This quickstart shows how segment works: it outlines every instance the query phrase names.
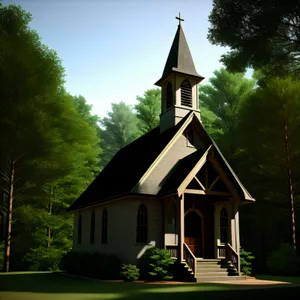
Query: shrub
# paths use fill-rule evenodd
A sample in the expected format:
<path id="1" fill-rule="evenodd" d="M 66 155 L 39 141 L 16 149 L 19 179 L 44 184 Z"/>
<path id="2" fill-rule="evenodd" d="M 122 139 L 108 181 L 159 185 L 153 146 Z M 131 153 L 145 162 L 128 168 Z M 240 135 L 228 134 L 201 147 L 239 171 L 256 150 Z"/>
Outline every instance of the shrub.
<path id="1" fill-rule="evenodd" d="M 91 253 L 71 251 L 64 255 L 61 261 L 61 269 L 66 271 L 71 274 L 80 275 L 88 277 L 106 280 L 113 279 L 120 279 L 120 269 L 121 263 L 118 257 L 114 255 L 106 254 L 102 254 L 98 252 Z"/>
<path id="2" fill-rule="evenodd" d="M 269 270 L 272 275 L 278 275 L 291 276 L 295 275 L 298 271 L 299 269 L 299 264 L 300 260 L 297 256 L 295 249 L 291 245 L 286 243 L 282 243 L 277 250 L 273 251 L 269 256 L 266 263 Z"/>
<path id="3" fill-rule="evenodd" d="M 243 248 L 240 248 L 240 265 L 242 273 L 249 276 L 252 274 L 252 265 L 251 260 L 253 260 L 256 258 L 251 254 L 253 253 L 245 251 Z"/>
<path id="4" fill-rule="evenodd" d="M 130 281 L 130 282 L 138 279 L 139 277 L 139 269 L 134 265 L 129 264 L 127 265 L 123 265 L 121 266 L 122 272 L 121 270 L 121 275 L 124 279 L 126 281 Z"/>
<path id="5" fill-rule="evenodd" d="M 170 256 L 169 252 L 167 250 L 154 247 L 151 247 L 146 251 L 139 261 L 138 266 L 140 269 L 141 278 L 148 280 L 169 280 L 173 278 L 171 271 L 171 267 L 174 263 L 174 260 Z"/>
<path id="6" fill-rule="evenodd" d="M 50 247 L 48 248 L 44 247 L 40 247 L 35 249 L 30 249 L 30 250 L 24 257 L 23 261 L 29 265 L 28 269 L 31 271 L 50 271 L 59 270 L 60 263 L 62 256 L 65 253 L 60 249 L 58 249 L 54 247 Z"/>

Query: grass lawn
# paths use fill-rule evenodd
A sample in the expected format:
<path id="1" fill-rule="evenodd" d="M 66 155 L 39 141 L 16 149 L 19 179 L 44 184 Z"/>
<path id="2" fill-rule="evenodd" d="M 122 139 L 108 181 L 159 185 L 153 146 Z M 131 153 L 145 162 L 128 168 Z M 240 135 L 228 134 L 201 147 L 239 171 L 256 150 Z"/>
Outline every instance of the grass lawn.
<path id="1" fill-rule="evenodd" d="M 102 282 L 72 277 L 57 273 L 31 273 L 27 272 L 19 273 L 0 274 L 0 300 L 86 300 L 98 300 L 109 299 L 134 300 L 138 299 L 147 300 L 157 300 L 170 299 L 174 300 L 197 299 L 206 299 L 204 300 L 217 299 L 269 299 L 270 297 L 277 299 L 300 299 L 300 287 L 291 286 L 287 287 L 275 287 L 264 289 L 253 289 L 253 286 L 210 284 L 167 284 L 163 285 L 159 284 L 130 283 L 118 282 Z"/>
<path id="2" fill-rule="evenodd" d="M 275 281 L 288 282 L 293 284 L 297 284 L 300 285 L 300 277 L 287 277 L 279 276 L 263 275 L 259 275 L 255 277 L 257 278 L 256 279 L 266 280 Z"/>

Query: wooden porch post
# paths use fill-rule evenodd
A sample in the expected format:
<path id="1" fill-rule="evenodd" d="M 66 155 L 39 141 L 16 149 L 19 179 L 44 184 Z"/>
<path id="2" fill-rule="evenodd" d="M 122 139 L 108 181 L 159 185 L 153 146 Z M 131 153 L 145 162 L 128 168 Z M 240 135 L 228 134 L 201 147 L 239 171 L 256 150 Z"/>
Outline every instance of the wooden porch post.
<path id="1" fill-rule="evenodd" d="M 236 242 L 235 249 L 238 255 L 238 265 L 239 275 L 240 273 L 240 243 L 239 226 L 239 216 L 238 205 L 235 201 L 234 206 L 234 213 L 235 219 L 234 217 L 235 223 L 235 236 Z"/>
<path id="2" fill-rule="evenodd" d="M 180 261 L 182 262 L 184 258 L 183 256 L 184 250 L 183 244 L 184 242 L 184 192 L 181 197 L 181 199 L 179 199 L 180 203 L 180 224 L 179 231 L 180 229 L 179 236 L 179 245 L 180 249 L 179 253 L 180 257 Z"/>
<path id="3" fill-rule="evenodd" d="M 232 247 L 236 250 L 236 221 L 235 217 L 236 217 L 235 205 L 235 201 L 233 200 L 231 203 L 231 208 L 230 225 L 231 237 L 230 241 L 229 241 Z"/>

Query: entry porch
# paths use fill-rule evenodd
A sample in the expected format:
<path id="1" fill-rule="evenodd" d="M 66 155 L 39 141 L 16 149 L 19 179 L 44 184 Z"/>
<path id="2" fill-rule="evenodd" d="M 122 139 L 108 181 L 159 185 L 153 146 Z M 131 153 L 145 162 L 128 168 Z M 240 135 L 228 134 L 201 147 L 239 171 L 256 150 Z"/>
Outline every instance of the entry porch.
<path id="1" fill-rule="evenodd" d="M 233 199 L 227 199 L 220 196 L 195 194 L 186 191 L 181 197 L 164 199 L 164 205 L 166 209 L 164 229 L 164 247 L 169 250 L 172 257 L 179 260 L 184 263 L 187 263 L 192 271 L 196 270 L 197 261 L 212 261 L 220 260 L 231 262 L 238 273 L 240 269 L 239 264 L 239 235 L 238 212 L 238 206 L 234 203 Z"/>
<path id="2" fill-rule="evenodd" d="M 180 262 L 188 264 L 189 267 L 195 274 L 197 266 L 197 262 L 213 261 L 229 263 L 235 270 L 238 275 L 240 272 L 240 264 L 239 251 L 240 247 L 239 232 L 239 217 L 238 206 L 243 203 L 243 196 L 245 190 L 233 172 L 220 155 L 212 147 L 201 154 L 200 159 L 196 157 L 197 153 L 188 160 L 182 160 L 168 180 L 167 184 L 176 186 L 176 193 L 163 197 L 162 198 L 164 222 L 163 227 L 164 236 L 163 241 L 164 248 L 169 250 L 172 257 L 179 260 Z"/>

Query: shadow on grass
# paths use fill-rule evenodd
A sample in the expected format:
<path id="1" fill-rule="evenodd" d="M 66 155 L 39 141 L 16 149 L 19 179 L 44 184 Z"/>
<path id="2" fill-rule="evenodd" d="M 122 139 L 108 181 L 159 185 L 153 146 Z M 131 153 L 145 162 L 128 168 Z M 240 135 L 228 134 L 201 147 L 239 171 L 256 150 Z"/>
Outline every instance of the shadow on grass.
<path id="1" fill-rule="evenodd" d="M 51 299 L 74 299 L 75 294 L 77 299 L 95 299 L 99 300 L 106 299 L 141 299 L 145 300 L 150 299 L 160 300 L 165 299 L 179 300 L 186 299 L 203 299 L 207 300 L 212 299 L 243 299 L 267 298 L 271 297 L 274 299 L 299 299 L 300 291 L 300 287 L 291 286 L 266 288 L 262 289 L 262 286 L 248 285 L 218 284 L 209 283 L 197 284 L 149 284 L 137 283 L 115 282 L 102 282 L 68 276 L 57 273 L 26 273 L 20 274 L 17 273 L 13 274 L 0 274 L 0 292 L 14 292 L 18 293 L 27 292 L 31 293 L 42 294 L 40 299 L 46 299 L 46 294 L 50 294 Z M 52 294 L 61 294 L 56 296 Z"/>

